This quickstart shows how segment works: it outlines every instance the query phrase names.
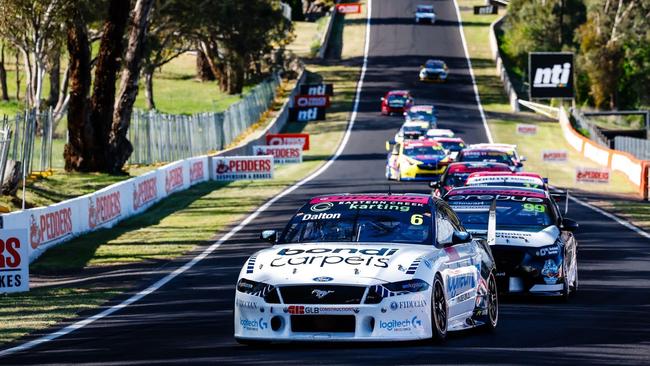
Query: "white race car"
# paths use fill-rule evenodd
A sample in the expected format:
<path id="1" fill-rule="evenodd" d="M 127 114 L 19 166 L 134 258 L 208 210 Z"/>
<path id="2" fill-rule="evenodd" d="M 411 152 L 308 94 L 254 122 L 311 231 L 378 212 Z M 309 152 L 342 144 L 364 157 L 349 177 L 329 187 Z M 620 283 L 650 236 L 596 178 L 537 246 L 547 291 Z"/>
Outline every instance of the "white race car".
<path id="1" fill-rule="evenodd" d="M 434 10 L 433 5 L 417 5 L 415 13 L 415 22 L 418 24 L 425 22 L 432 24 L 434 24 L 436 20 L 436 15 Z"/>
<path id="2" fill-rule="evenodd" d="M 234 337 L 241 343 L 284 341 L 400 341 L 432 338 L 438 340 L 445 339 L 447 332 L 477 327 L 496 328 L 498 319 L 498 302 L 494 261 L 486 241 L 474 239 L 464 230 L 455 214 L 444 201 L 427 195 L 411 194 L 342 194 L 314 197 L 298 211 L 281 234 L 271 230 L 263 231 L 262 238 L 275 244 L 251 256 L 244 264 L 237 283 L 234 310 Z"/>
<path id="3" fill-rule="evenodd" d="M 426 134 L 426 138 L 432 139 L 434 138 L 443 137 L 448 138 L 452 138 L 456 135 L 455 134 L 452 130 L 448 129 L 443 129 L 433 128 L 435 129 L 431 129 L 427 130 Z"/>

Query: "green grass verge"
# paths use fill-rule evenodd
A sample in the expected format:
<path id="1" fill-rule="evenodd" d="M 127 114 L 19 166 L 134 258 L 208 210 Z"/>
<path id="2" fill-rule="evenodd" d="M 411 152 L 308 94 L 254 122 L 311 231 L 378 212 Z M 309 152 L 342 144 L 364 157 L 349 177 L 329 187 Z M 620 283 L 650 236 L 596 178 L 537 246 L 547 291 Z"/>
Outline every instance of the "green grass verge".
<path id="1" fill-rule="evenodd" d="M 527 112 L 517 113 L 512 113 L 501 82 L 496 73 L 496 67 L 494 62 L 491 58 L 491 52 L 489 44 L 489 27 L 492 22 L 497 19 L 498 15 L 473 15 L 473 5 L 484 5 L 483 0 L 459 0 L 463 23 L 473 25 L 464 27 L 464 31 L 482 103 L 488 118 L 488 123 L 495 142 L 517 144 L 520 154 L 526 156 L 528 160 L 525 164 L 525 170 L 537 172 L 548 177 L 551 184 L 572 189 L 577 188 L 587 191 L 600 192 L 634 194 L 639 190 L 621 172 L 613 172 L 610 185 L 586 184 L 575 184 L 574 177 L 576 167 L 597 167 L 597 164 L 583 157 L 574 150 L 565 141 L 558 123 L 542 117 L 536 114 Z M 569 161 L 562 164 L 551 164 L 541 161 L 541 152 L 548 149 L 562 149 L 569 152 Z M 516 125 L 520 123 L 529 123 L 538 125 L 538 134 L 534 136 L 521 136 L 516 133 Z"/>
<path id="2" fill-rule="evenodd" d="M 231 224 L 240 221 L 252 210 L 293 183 L 317 169 L 334 152 L 344 133 L 353 99 L 359 72 L 359 67 L 308 65 L 310 81 L 322 80 L 335 83 L 335 93 L 327 120 L 311 123 L 292 123 L 287 125 L 287 131 L 303 131 L 311 134 L 311 150 L 305 152 L 304 163 L 279 166 L 272 181 L 239 181 L 230 183 L 208 182 L 193 187 L 155 205 L 146 214 L 123 221 L 113 228 L 99 231 L 73 240 L 48 252 L 32 265 L 32 272 L 36 274 L 69 274 L 88 267 L 117 266 L 144 261 L 166 260 L 181 255 L 212 238 L 214 234 Z M 32 332 L 51 326 L 57 322 L 72 318 L 81 311 L 95 308 L 129 288 L 108 289 L 79 287 L 64 289 L 53 287 L 43 287 L 28 293 L 0 296 L 0 306 L 5 312 L 0 314 L 3 320 L 0 324 L 0 344 L 12 341 Z M 33 312 L 33 318 L 24 316 Z M 350 57 L 360 57 L 351 53 Z"/>

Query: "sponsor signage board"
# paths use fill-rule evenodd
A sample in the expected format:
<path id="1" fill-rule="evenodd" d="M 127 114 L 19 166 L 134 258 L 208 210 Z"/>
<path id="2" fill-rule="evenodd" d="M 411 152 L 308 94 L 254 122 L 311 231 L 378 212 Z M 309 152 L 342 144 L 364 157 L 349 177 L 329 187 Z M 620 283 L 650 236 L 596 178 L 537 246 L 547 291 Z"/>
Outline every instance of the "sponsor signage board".
<path id="1" fill-rule="evenodd" d="M 302 145 L 254 145 L 253 148 L 253 155 L 259 156 L 270 155 L 274 156 L 274 163 L 277 164 L 298 163 L 302 162 Z"/>
<path id="2" fill-rule="evenodd" d="M 300 95 L 324 95 L 333 96 L 333 84 L 300 84 Z"/>
<path id="3" fill-rule="evenodd" d="M 528 124 L 517 124 L 517 134 L 522 135 L 524 135 L 533 136 L 537 134 L 537 127 L 536 125 Z"/>
<path id="4" fill-rule="evenodd" d="M 346 3 L 344 4 L 337 4 L 336 7 L 337 12 L 343 14 L 356 14 L 361 13 L 361 4 L 359 3 Z"/>
<path id="5" fill-rule="evenodd" d="M 271 155 L 263 156 L 238 156 L 224 157 L 218 156 L 212 158 L 212 176 L 214 180 L 219 181 L 250 180 L 255 180 L 272 179 L 274 171 L 274 157 Z"/>
<path id="6" fill-rule="evenodd" d="M 27 229 L 2 229 L 0 232 L 0 293 L 24 292 L 29 291 L 29 254 L 28 249 L 29 243 L 27 237 Z"/>
<path id="7" fill-rule="evenodd" d="M 610 180 L 610 173 L 609 169 L 599 168 L 576 167 L 576 171 L 575 178 L 576 183 L 588 183 L 605 184 L 609 184 Z"/>
<path id="8" fill-rule="evenodd" d="M 479 15 L 498 14 L 498 7 L 494 5 L 488 5 L 484 6 L 474 6 L 474 15 Z"/>
<path id="9" fill-rule="evenodd" d="M 315 107 L 328 108 L 330 105 L 330 97 L 327 95 L 296 95 L 294 98 L 294 107 L 301 108 Z"/>
<path id="10" fill-rule="evenodd" d="M 304 122 L 314 121 L 319 120 L 325 120 L 326 116 L 326 111 L 324 108 L 314 107 L 308 108 L 289 108 L 289 121 Z"/>
<path id="11" fill-rule="evenodd" d="M 544 99 L 557 98 L 564 98 L 569 99 L 574 97 L 574 83 L 573 79 L 574 57 L 573 53 L 561 52 L 531 52 L 529 55 L 529 72 L 530 98 Z"/>
<path id="12" fill-rule="evenodd" d="M 301 145 L 303 151 L 308 151 L 310 146 L 310 141 L 309 134 L 296 133 L 294 134 L 286 133 L 288 134 L 266 134 L 266 145 Z"/>
<path id="13" fill-rule="evenodd" d="M 542 153 L 542 160 L 545 162 L 564 162 L 568 161 L 568 152 L 565 150 L 543 150 Z"/>

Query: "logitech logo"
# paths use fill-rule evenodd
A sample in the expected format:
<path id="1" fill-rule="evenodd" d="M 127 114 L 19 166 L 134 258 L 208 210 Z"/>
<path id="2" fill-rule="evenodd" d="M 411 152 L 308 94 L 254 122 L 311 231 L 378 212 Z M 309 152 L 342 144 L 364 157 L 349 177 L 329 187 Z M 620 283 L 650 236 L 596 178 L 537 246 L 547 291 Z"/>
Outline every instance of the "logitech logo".
<path id="1" fill-rule="evenodd" d="M 258 320 L 251 320 L 243 318 L 240 318 L 240 325 L 244 328 L 248 330 L 263 330 L 267 328 L 268 328 L 268 323 L 263 320 L 263 317 Z"/>
<path id="2" fill-rule="evenodd" d="M 414 318 L 403 320 L 399 320 L 381 321 L 380 319 L 379 325 L 380 329 L 385 329 L 389 331 L 403 331 L 415 329 L 422 326 L 422 321 L 417 318 L 417 316 L 412 317 Z"/>

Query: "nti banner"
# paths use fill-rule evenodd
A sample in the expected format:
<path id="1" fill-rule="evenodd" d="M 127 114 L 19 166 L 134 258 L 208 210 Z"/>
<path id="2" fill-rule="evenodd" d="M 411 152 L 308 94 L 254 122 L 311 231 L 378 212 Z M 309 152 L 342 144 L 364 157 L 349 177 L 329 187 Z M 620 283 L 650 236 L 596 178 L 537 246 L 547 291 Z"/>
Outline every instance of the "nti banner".
<path id="1" fill-rule="evenodd" d="M 272 155 L 274 158 L 274 163 L 278 164 L 297 163 L 302 163 L 302 145 L 254 145 L 253 148 L 253 154 L 257 156 L 258 155 Z"/>
<path id="2" fill-rule="evenodd" d="M 326 109 L 318 107 L 312 107 L 308 108 L 289 108 L 289 121 L 302 122 L 306 122 L 318 120 L 325 120 L 326 116 Z"/>
<path id="3" fill-rule="evenodd" d="M 300 95 L 324 95 L 333 96 L 333 84 L 301 84 L 300 87 Z"/>
<path id="4" fill-rule="evenodd" d="M 222 157 L 218 156 L 212 158 L 212 176 L 214 180 L 221 181 L 246 180 L 272 179 L 274 170 L 274 158 L 271 154 L 264 156 L 242 156 Z"/>
<path id="5" fill-rule="evenodd" d="M 301 133 L 284 133 L 280 134 L 266 134 L 266 145 L 302 145 L 302 151 L 309 151 L 310 143 L 309 134 Z"/>
<path id="6" fill-rule="evenodd" d="M 574 57 L 573 53 L 559 52 L 531 52 L 529 55 L 529 73 L 530 95 L 531 99 L 567 98 L 569 99 L 574 97 L 574 84 L 573 79 Z"/>
<path id="7" fill-rule="evenodd" d="M 0 231 L 0 293 L 22 292 L 29 291 L 29 259 L 27 233 L 27 229 L 4 229 Z"/>

